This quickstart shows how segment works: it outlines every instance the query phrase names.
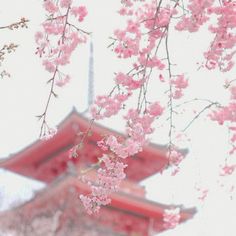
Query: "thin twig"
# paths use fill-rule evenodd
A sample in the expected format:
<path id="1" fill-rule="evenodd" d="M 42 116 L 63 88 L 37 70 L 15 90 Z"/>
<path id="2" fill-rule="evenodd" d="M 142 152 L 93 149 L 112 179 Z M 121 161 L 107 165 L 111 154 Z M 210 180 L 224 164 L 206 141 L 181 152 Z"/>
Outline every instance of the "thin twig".
<path id="1" fill-rule="evenodd" d="M 80 28 L 79 28 L 73 24 L 68 22 L 67 21 L 67 25 L 71 26 L 72 27 L 78 31 L 80 31 L 85 34 L 90 35 L 92 34 L 92 32 L 88 32 Z"/>
<path id="2" fill-rule="evenodd" d="M 170 56 L 169 52 L 168 43 L 168 25 L 166 28 L 167 33 L 165 41 L 165 45 L 167 57 L 168 65 L 169 83 L 169 100 L 168 105 L 170 109 L 169 112 L 169 135 L 168 133 L 169 139 L 168 150 L 168 154 L 169 160 L 172 150 L 172 145 L 173 147 L 172 138 L 172 134 L 173 130 L 172 130 L 174 126 L 173 125 L 173 95 L 171 79 L 172 79 L 171 66 Z"/>
<path id="3" fill-rule="evenodd" d="M 185 132 L 193 123 L 202 113 L 208 109 L 209 109 L 213 106 L 219 106 L 219 103 L 217 102 L 212 102 L 212 103 L 203 108 L 200 112 L 196 115 L 195 116 L 188 124 L 182 131 L 183 132 Z"/>
<path id="4" fill-rule="evenodd" d="M 0 30 L 5 29 L 9 29 L 11 30 L 21 28 L 28 28 L 27 24 L 29 21 L 27 18 L 26 20 L 23 16 L 20 21 L 13 23 L 9 25 L 3 26 L 0 27 Z"/>

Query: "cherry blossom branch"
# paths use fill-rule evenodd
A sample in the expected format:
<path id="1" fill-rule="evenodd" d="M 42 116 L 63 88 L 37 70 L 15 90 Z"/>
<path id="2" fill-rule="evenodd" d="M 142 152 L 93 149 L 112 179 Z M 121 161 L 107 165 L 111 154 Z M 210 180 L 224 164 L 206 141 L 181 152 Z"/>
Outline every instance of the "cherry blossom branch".
<path id="1" fill-rule="evenodd" d="M 110 204 L 111 200 L 108 196 L 112 193 L 118 191 L 118 190 L 120 183 L 125 177 L 124 169 L 125 169 L 127 165 L 126 165 L 121 162 L 120 163 L 120 158 L 113 156 L 104 155 L 104 156 L 99 159 L 100 163 L 99 164 L 103 163 L 103 167 L 100 167 L 97 172 L 98 176 L 97 180 L 95 180 L 95 184 L 93 184 L 89 181 L 85 181 L 91 186 L 92 193 L 91 191 L 91 196 L 80 195 L 80 198 L 88 213 L 88 214 L 92 214 L 98 212 L 100 208 L 101 205 L 105 205 Z"/>
<path id="2" fill-rule="evenodd" d="M 35 40 L 38 46 L 37 49 L 36 54 L 43 58 L 43 64 L 48 72 L 53 74 L 51 78 L 47 81 L 50 83 L 50 89 L 48 97 L 46 103 L 44 111 L 41 115 L 37 116 L 42 121 L 40 131 L 40 138 L 50 138 L 55 134 L 56 130 L 50 128 L 47 122 L 47 115 L 50 103 L 53 96 L 57 98 L 57 95 L 54 90 L 55 90 L 55 86 L 61 87 L 70 81 L 70 76 L 63 74 L 59 68 L 68 64 L 72 53 L 77 47 L 78 43 L 85 43 L 86 39 L 85 35 L 91 34 L 81 29 L 75 25 L 69 22 L 69 18 L 74 17 L 80 22 L 84 20 L 84 18 L 87 14 L 87 9 L 83 6 L 74 6 L 72 0 L 62 0 L 58 1 L 50 0 L 44 0 L 44 6 L 45 10 L 50 14 L 49 18 L 42 24 L 43 28 L 43 32 L 37 32 L 35 36 Z"/>
<path id="3" fill-rule="evenodd" d="M 156 30 L 160 30 L 158 38 L 160 39 L 155 50 L 155 57 L 152 56 L 153 46 L 149 52 L 145 52 L 143 57 L 138 56 L 139 62 L 134 64 L 134 67 L 127 74 L 118 73 L 115 79 L 120 88 L 128 90 L 131 92 L 131 90 L 139 89 L 138 102 L 137 110 L 130 109 L 125 117 L 127 121 L 127 130 L 128 136 L 125 138 L 115 137 L 111 135 L 100 141 L 98 145 L 104 150 L 109 150 L 118 157 L 123 158 L 129 157 L 142 150 L 142 147 L 146 140 L 145 136 L 153 132 L 153 129 L 150 127 L 155 118 L 161 114 L 163 109 L 161 107 L 158 102 L 154 103 L 147 107 L 148 102 L 146 96 L 148 84 L 153 68 L 157 66 L 160 70 L 164 67 L 156 57 L 157 52 L 162 40 L 168 32 L 168 28 L 170 19 L 160 27 L 155 27 L 155 22 L 162 17 L 157 18 L 161 6 L 161 2 L 159 2 L 158 10 L 154 13 L 155 17 L 149 19 L 154 19 L 152 23 L 153 24 L 152 28 L 147 35 L 156 33 Z M 117 38 L 113 38 L 113 43 L 108 46 L 113 46 L 113 50 L 117 53 L 119 58 L 125 58 L 137 55 L 135 51 L 132 51 L 133 46 L 129 40 L 129 38 L 125 38 L 125 32 L 117 30 L 115 33 Z M 95 119 L 101 119 L 105 117 L 109 117 L 114 114 L 117 114 L 118 109 L 114 112 L 110 107 L 110 102 L 114 102 L 113 99 L 109 99 L 105 96 L 100 96 L 95 103 L 101 108 L 101 107 L 105 108 L 105 115 L 101 114 L 99 115 L 96 108 L 93 112 Z M 96 195 L 93 191 L 89 196 L 81 196 L 81 199 L 89 212 L 97 211 L 101 205 L 106 205 L 107 201 L 104 203 L 98 203 L 93 200 L 98 193 L 96 191 Z M 176 79 L 172 81 L 172 76 L 170 70 L 171 65 L 169 56 L 168 47 L 167 50 L 167 59 L 169 63 L 169 75 L 170 85 L 174 84 L 175 87 L 181 95 L 181 90 L 187 86 L 187 82 L 183 77 L 183 75 L 179 75 Z M 171 155 L 169 157 L 171 165 L 172 164 L 178 165 L 182 158 L 182 154 L 173 149 L 172 148 L 173 145 L 171 140 Z M 144 35 L 136 28 L 138 24 L 129 20 L 128 32 L 136 34 Z M 106 189 L 100 189 L 99 191 L 105 192 L 105 197 L 108 201 L 107 194 L 109 194 Z M 145 102 L 145 110 L 142 112 L 142 106 Z M 138 81 L 137 81 L 132 77 L 138 75 Z M 148 22 L 148 20 L 146 19 L 140 22 Z M 142 74 L 140 79 L 139 72 L 140 70 Z M 173 123 L 171 123 L 171 130 L 173 127 Z M 131 4 L 129 0 L 126 4 Z M 164 14 L 164 12 L 160 12 L 160 14 Z M 146 72 L 150 68 L 149 73 Z M 172 14 L 171 12 L 170 17 L 171 19 Z M 172 90 L 171 92 L 172 97 L 173 95 Z M 136 70 L 133 74 L 132 72 Z M 177 3 L 175 5 L 176 8 Z"/>
<path id="4" fill-rule="evenodd" d="M 5 44 L 0 50 L 0 66 L 1 66 L 3 61 L 4 61 L 6 53 L 7 54 L 11 54 L 9 53 L 15 52 L 15 50 L 19 46 L 13 43 L 8 43 L 10 44 Z M 21 28 L 28 28 L 27 23 L 30 21 L 24 18 L 21 18 L 21 20 L 19 22 L 13 23 L 9 25 L 5 26 L 1 26 L 0 29 L 1 30 L 7 29 L 11 30 Z M 6 77 L 10 77 L 10 74 L 5 70 L 3 70 L 0 74 L 0 76 L 2 79 Z"/>
<path id="5" fill-rule="evenodd" d="M 46 120 L 47 114 L 48 109 L 50 101 L 52 96 L 56 97 L 57 96 L 54 91 L 55 79 L 56 75 L 58 71 L 58 67 L 56 67 L 56 68 L 53 75 L 52 79 L 50 79 L 51 85 L 50 90 L 46 103 L 45 109 L 43 113 L 41 115 L 37 116 L 40 119 L 42 119 L 42 125 L 41 123 L 40 133 L 39 137 L 44 137 L 50 135 L 54 135 L 55 131 L 51 129 L 50 128 L 48 125 Z"/>
<path id="6" fill-rule="evenodd" d="M 20 19 L 20 21 L 13 23 L 9 25 L 4 26 L 0 26 L 0 30 L 5 29 L 10 29 L 10 30 L 22 28 L 28 28 L 27 24 L 29 21 L 29 20 L 23 17 Z"/>
<path id="7" fill-rule="evenodd" d="M 140 110 L 142 105 L 143 101 L 145 101 L 145 110 L 146 108 L 146 102 L 147 104 L 146 98 L 147 86 L 148 82 L 147 82 L 143 84 L 140 89 L 140 93 L 138 101 L 138 110 Z M 136 70 L 141 67 L 141 70 L 132 74 L 133 76 L 139 73 L 142 73 L 142 81 L 145 77 L 147 68 L 147 64 L 149 59 L 149 55 L 147 55 L 144 66 L 138 65 L 130 70 L 130 71 L 126 73 L 127 77 L 132 71 Z M 77 156 L 76 153 L 77 148 L 80 148 L 82 144 L 81 140 L 72 153 L 72 156 Z M 159 43 L 158 42 L 155 52 L 155 56 L 160 45 L 161 41 L 163 37 L 162 36 Z M 157 14 L 160 8 L 160 4 L 159 4 L 156 11 L 154 20 L 156 20 L 157 16 Z M 113 43 L 108 46 L 109 48 L 112 44 L 113 46 L 117 40 L 116 38 L 110 37 L 110 38 L 114 40 Z M 147 81 L 148 81 L 151 75 L 152 69 L 151 67 L 148 77 L 147 75 Z M 143 96 L 142 103 L 141 100 L 141 96 L 142 90 L 144 91 Z M 101 109 L 96 114 L 97 116 L 100 115 Z M 91 128 L 91 126 L 89 126 L 88 130 L 84 133 L 88 133 L 88 132 Z M 82 142 L 86 136 L 85 134 L 82 139 Z M 153 23 L 153 28 L 155 27 L 155 23 Z M 92 124 L 94 121 L 94 119 L 92 119 Z M 110 97 L 110 95 L 107 96 Z M 163 35 L 164 37 L 164 32 Z M 139 107 L 140 105 L 140 109 Z"/>
<path id="8" fill-rule="evenodd" d="M 169 27 L 168 25 L 166 28 L 167 33 L 166 34 L 165 42 L 165 46 L 167 58 L 168 65 L 169 89 L 169 94 L 168 92 L 169 98 L 168 106 L 169 110 L 169 131 L 168 135 L 169 139 L 167 150 L 168 148 L 167 156 L 168 154 L 168 163 L 166 167 L 167 169 L 169 166 L 173 166 L 172 175 L 175 175 L 179 170 L 179 165 L 183 158 L 183 157 L 182 153 L 179 152 L 173 142 L 173 137 L 172 139 L 174 125 L 173 124 L 173 116 L 174 112 L 173 105 L 173 82 L 172 77 L 173 77 L 171 69 L 172 63 L 171 63 L 169 50 L 168 43 L 168 39 L 169 33 L 168 35 Z M 176 223 L 175 221 L 174 227 L 178 224 L 178 220 Z M 176 215 L 179 217 L 179 214 Z M 165 216 L 164 214 L 164 218 L 165 220 Z"/>
<path id="9" fill-rule="evenodd" d="M 91 131 L 93 126 L 96 119 L 97 118 L 93 118 L 91 119 L 90 119 L 88 128 L 87 128 L 85 132 L 82 133 L 82 135 L 81 139 L 78 144 L 77 144 L 71 149 L 70 156 L 71 157 L 75 158 L 79 156 L 78 155 L 77 152 L 82 148 L 85 141 L 88 136 L 90 136 Z M 100 108 L 97 112 L 96 111 L 95 117 L 99 116 L 102 111 L 105 108 L 101 107 Z M 108 96 L 109 97 L 111 97 L 115 90 L 118 86 L 114 86 L 112 90 L 110 92 Z"/>
<path id="10" fill-rule="evenodd" d="M 67 26 L 68 25 L 72 27 L 78 31 L 80 31 L 85 34 L 90 35 L 93 33 L 91 32 L 89 32 L 77 27 L 77 26 L 74 25 L 74 24 L 67 22 Z"/>
<path id="11" fill-rule="evenodd" d="M 209 115 L 210 119 L 214 121 L 217 121 L 219 125 L 223 125 L 225 122 L 227 125 L 228 130 L 230 130 L 231 136 L 232 149 L 230 150 L 229 151 L 229 155 L 233 155 L 235 153 L 236 149 L 236 118 L 235 114 L 236 106 L 236 86 L 231 86 L 230 85 L 229 90 L 231 94 L 230 100 L 228 104 L 223 106 L 219 106 L 217 110 L 213 110 Z"/>
<path id="12" fill-rule="evenodd" d="M 7 54 L 11 54 L 9 53 L 15 52 L 15 51 L 18 46 L 19 45 L 13 44 L 15 43 L 11 43 L 9 44 L 5 44 L 0 50 L 0 64 L 1 66 L 1 62 L 4 61 L 6 53 Z"/>
<path id="13" fill-rule="evenodd" d="M 46 120 L 49 104 L 51 100 L 52 96 L 57 97 L 57 96 L 54 91 L 55 81 L 56 76 L 58 72 L 58 65 L 56 65 L 52 78 L 48 81 L 51 85 L 49 93 L 44 111 L 41 115 L 37 116 L 39 119 L 43 119 L 42 120 L 39 137 L 45 137 L 49 136 L 50 138 L 53 134 L 54 136 L 55 131 L 49 128 L 49 127 Z M 65 23 L 63 29 L 61 39 L 63 45 L 65 38 L 66 29 L 68 18 L 70 7 L 70 5 L 69 5 L 66 12 L 65 16 Z M 57 58 L 61 58 L 60 57 L 62 53 L 62 50 L 60 50 L 58 54 Z"/>
<path id="14" fill-rule="evenodd" d="M 169 100 L 168 104 L 169 110 L 169 140 L 168 149 L 168 153 L 169 157 L 171 154 L 173 142 L 172 144 L 172 130 L 174 126 L 173 125 L 173 98 L 172 85 L 171 78 L 172 80 L 171 66 L 169 50 L 168 45 L 168 26 L 167 29 L 167 34 L 165 40 L 165 45 L 167 57 L 168 65 L 169 84 Z"/>
<path id="15" fill-rule="evenodd" d="M 137 110 L 141 112 L 142 108 L 143 102 L 145 102 L 145 107 L 144 112 L 146 111 L 147 105 L 147 101 L 146 97 L 149 80 L 153 69 L 151 66 L 149 74 L 146 79 L 146 81 L 142 86 L 140 89 L 138 100 Z M 161 28 L 162 27 L 158 27 L 156 28 L 155 22 L 156 22 L 158 15 L 162 2 L 162 0 L 160 0 L 156 8 L 155 15 L 153 19 L 153 24 L 152 29 L 146 34 L 149 34 L 156 30 Z M 147 67 L 148 60 L 150 59 L 150 55 L 148 54 L 147 54 L 144 68 L 142 69 L 143 75 L 143 79 L 145 79 L 145 78 Z M 156 47 L 154 55 L 156 56 L 157 53 L 162 40 L 165 34 L 166 28 L 165 29 Z M 141 96 L 143 92 L 143 97 L 141 102 Z"/>
<path id="16" fill-rule="evenodd" d="M 174 106 L 174 110 L 176 108 L 178 108 L 184 105 L 198 101 L 202 102 L 215 103 L 212 101 L 208 99 L 199 98 L 196 98 L 186 101 L 183 102 Z M 220 106 L 221 106 L 220 103 L 218 102 L 214 102 L 220 104 L 219 105 Z"/>
<path id="17" fill-rule="evenodd" d="M 99 145 L 102 149 L 111 151 L 115 156 L 123 159 L 133 155 L 142 150 L 142 146 L 146 143 L 146 135 L 153 132 L 151 125 L 155 118 L 161 114 L 163 110 L 158 102 L 152 103 L 147 108 L 147 102 L 146 95 L 148 82 L 153 69 L 151 68 L 156 67 L 162 69 L 165 67 L 156 56 L 151 56 L 151 49 L 150 52 L 146 52 L 143 57 L 137 58 L 142 61 L 135 64 L 135 68 L 138 72 L 141 68 L 142 73 L 138 80 L 134 80 L 133 76 L 139 75 L 139 72 L 131 74 L 134 68 L 127 73 L 118 73 L 115 79 L 120 88 L 128 90 L 131 94 L 131 90 L 139 89 L 138 106 L 136 110 L 130 109 L 125 117 L 127 121 L 127 138 L 115 137 L 111 135 L 100 141 L 99 140 Z M 89 213 L 91 213 L 98 210 L 101 205 L 106 205 L 109 200 L 108 195 L 111 190 L 104 188 L 100 189 L 101 193 L 94 193 L 92 185 L 92 191 L 90 195 L 86 196 L 82 195 L 81 199 Z M 123 31 L 116 31 L 116 38 L 111 45 L 114 46 L 114 51 L 121 57 L 125 58 L 136 54 L 136 52 L 129 51 L 128 45 L 130 42 L 126 39 L 123 40 Z M 112 100 L 104 96 L 100 96 L 95 103 L 100 107 L 106 108 L 105 117 L 110 117 L 111 114 L 116 114 L 117 112 L 116 108 L 110 111 L 110 102 L 114 102 Z M 160 1 L 153 18 L 152 27 L 153 29 L 157 28 L 155 26 L 161 3 Z M 130 32 L 139 35 L 139 28 L 136 32 L 136 25 L 131 23 Z M 102 193 L 103 198 L 107 200 L 107 201 L 100 203 L 96 196 Z M 154 49 L 157 53 L 161 40 Z M 145 109 L 142 113 L 142 105 L 145 101 Z M 165 37 L 164 36 L 163 32 L 161 32 L 161 38 Z M 103 114 L 101 116 L 95 118 L 104 118 Z M 149 74 L 146 72 L 150 68 Z M 115 47 L 115 43 L 119 44 Z M 110 113 L 106 114 L 107 110 Z M 97 116 L 97 109 L 95 113 Z M 120 103 L 119 108 L 120 110 Z"/>

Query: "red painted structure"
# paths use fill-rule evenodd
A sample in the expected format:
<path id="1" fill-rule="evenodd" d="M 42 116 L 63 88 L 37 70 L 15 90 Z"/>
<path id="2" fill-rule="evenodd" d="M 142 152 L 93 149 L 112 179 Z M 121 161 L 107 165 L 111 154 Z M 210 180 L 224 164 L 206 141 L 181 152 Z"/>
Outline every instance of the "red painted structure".
<path id="1" fill-rule="evenodd" d="M 78 194 L 90 192 L 87 186 L 74 176 L 82 169 L 88 167 L 97 162 L 97 158 L 102 155 L 101 150 L 96 146 L 96 142 L 102 138 L 105 134 L 121 135 L 115 132 L 96 124 L 92 126 L 92 135 L 88 137 L 84 143 L 84 147 L 79 152 L 79 157 L 75 159 L 70 159 L 68 153 L 71 147 L 79 141 L 80 137 L 79 133 L 87 130 L 89 126 L 89 121 L 74 111 L 60 124 L 58 132 L 53 138 L 46 141 L 38 141 L 10 158 L 0 163 L 0 167 L 5 168 L 14 172 L 48 183 L 48 187 L 31 201 L 18 209 L 10 211 L 2 215 L 2 219 L 12 218 L 12 215 L 17 216 L 16 212 L 19 211 L 22 219 L 36 219 L 41 215 L 49 215 L 48 220 L 53 218 L 59 208 L 61 217 L 64 221 L 57 226 L 61 229 L 54 235 L 64 235 L 59 233 L 66 229 L 69 230 L 66 222 L 69 220 L 73 221 L 70 235 L 93 235 L 91 232 L 87 234 L 78 234 L 79 230 L 84 230 L 79 227 L 80 218 L 76 218 L 78 214 L 87 221 L 91 221 L 96 229 L 106 229 L 112 232 L 112 235 L 143 235 L 145 236 L 150 235 L 150 230 L 157 232 L 163 231 L 163 210 L 170 207 L 165 205 L 149 201 L 145 199 L 145 189 L 137 184 L 138 182 L 166 168 L 167 162 L 165 154 L 165 148 L 162 146 L 152 145 L 146 146 L 142 152 L 134 156 L 127 159 L 128 167 L 126 170 L 127 178 L 121 185 L 120 191 L 111 195 L 112 203 L 108 207 L 104 207 L 98 215 L 94 216 L 87 216 L 85 212 L 81 215 L 83 209 L 78 198 Z M 181 210 L 181 222 L 193 217 L 195 209 Z M 96 235 L 110 235 L 107 233 L 97 233 Z M 80 210 L 80 214 L 74 210 L 75 207 Z M 73 227 L 75 234 L 71 233 Z M 66 203 L 67 207 L 62 208 Z M 93 171 L 89 174 L 93 176 Z M 10 225 L 6 221 L 6 225 Z M 31 231 L 29 234 L 33 235 Z"/>

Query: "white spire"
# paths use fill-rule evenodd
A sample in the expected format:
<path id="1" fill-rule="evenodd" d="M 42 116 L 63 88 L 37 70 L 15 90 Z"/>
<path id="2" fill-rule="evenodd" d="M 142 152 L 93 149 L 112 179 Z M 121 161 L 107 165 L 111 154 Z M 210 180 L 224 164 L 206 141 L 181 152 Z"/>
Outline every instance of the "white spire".
<path id="1" fill-rule="evenodd" d="M 91 36 L 90 46 L 89 59 L 89 63 L 88 80 L 88 89 L 87 102 L 87 106 L 85 110 L 85 111 L 81 112 L 84 114 L 88 112 L 89 108 L 93 103 L 94 99 L 94 66 L 93 49 L 93 45 L 92 38 Z"/>

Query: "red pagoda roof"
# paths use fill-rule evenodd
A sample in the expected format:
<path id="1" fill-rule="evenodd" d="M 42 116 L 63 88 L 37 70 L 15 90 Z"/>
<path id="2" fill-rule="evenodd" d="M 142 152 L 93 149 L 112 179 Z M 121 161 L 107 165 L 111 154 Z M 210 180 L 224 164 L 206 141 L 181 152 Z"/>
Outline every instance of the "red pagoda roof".
<path id="1" fill-rule="evenodd" d="M 98 158 L 102 156 L 102 151 L 97 147 L 96 142 L 102 139 L 103 135 L 111 134 L 120 136 L 121 134 L 97 124 L 92 125 L 92 135 L 88 137 L 84 144 L 84 148 L 79 153 L 79 158 L 70 159 L 68 153 L 70 149 L 79 139 L 78 133 L 86 131 L 89 126 L 89 120 L 80 115 L 76 111 L 72 111 L 58 127 L 58 133 L 51 139 L 44 141 L 41 140 L 37 141 L 18 153 L 5 160 L 0 163 L 0 167 L 5 168 L 14 172 L 46 182 L 50 182 L 52 181 L 66 170 L 68 161 L 73 161 L 77 166 L 84 165 L 89 165 L 97 162 Z M 138 182 L 164 169 L 167 165 L 166 151 L 164 146 L 160 146 L 153 144 L 151 144 L 143 148 L 143 151 L 136 155 L 127 159 L 127 163 L 130 167 L 126 169 L 127 178 Z"/>

